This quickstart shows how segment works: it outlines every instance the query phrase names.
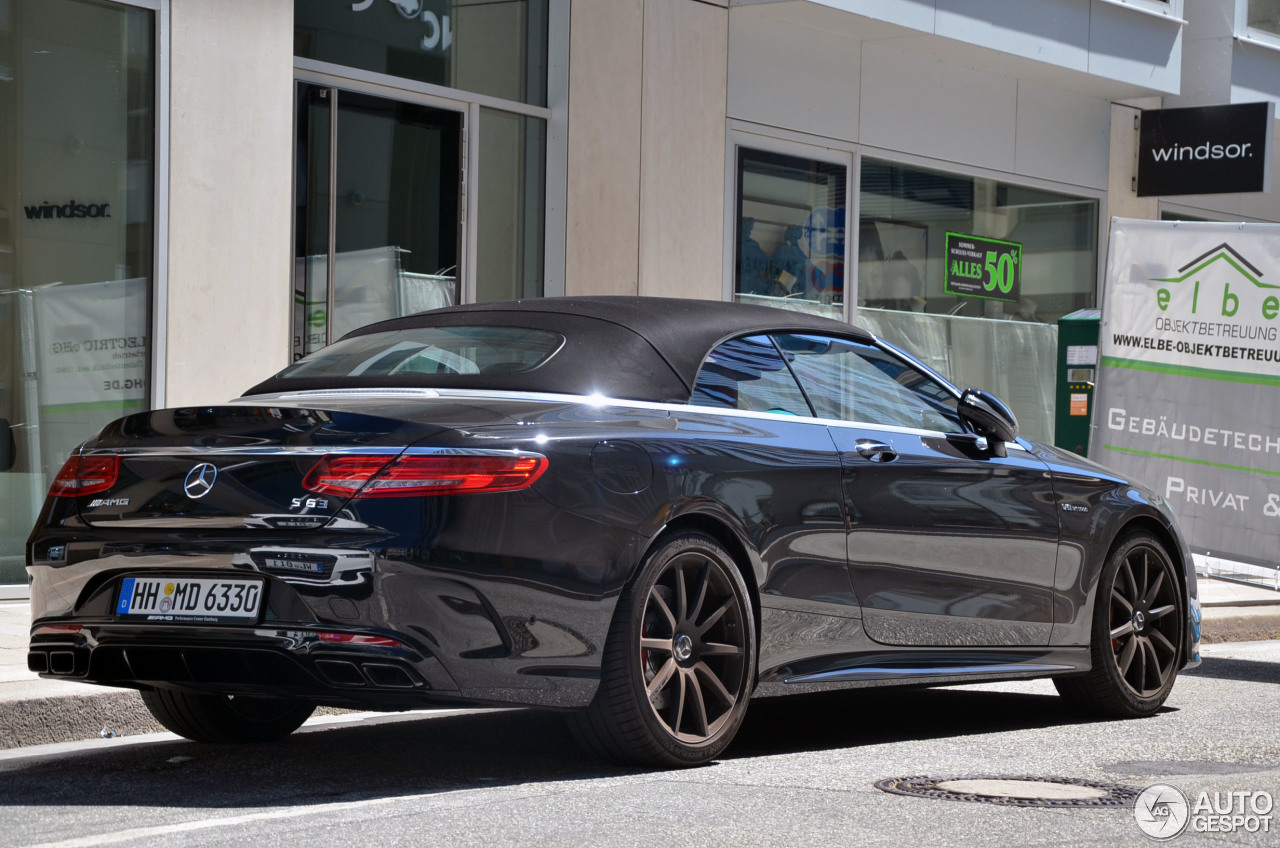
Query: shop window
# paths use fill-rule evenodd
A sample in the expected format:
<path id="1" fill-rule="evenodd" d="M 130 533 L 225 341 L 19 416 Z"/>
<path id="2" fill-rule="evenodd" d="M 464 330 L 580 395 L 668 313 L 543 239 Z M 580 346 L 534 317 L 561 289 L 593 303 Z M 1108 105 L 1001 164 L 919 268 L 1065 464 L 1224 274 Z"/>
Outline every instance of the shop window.
<path id="1" fill-rule="evenodd" d="M 858 303 L 859 307 L 1052 323 L 1062 315 L 1095 305 L 1098 204 L 1097 200 L 866 158 L 862 159 L 859 222 Z M 958 284 L 957 273 L 985 274 L 984 251 L 997 248 L 987 242 L 1017 245 L 1018 251 L 1005 264 L 1009 277 L 1007 291 Z M 977 263 L 956 267 L 957 253 L 948 254 L 948 232 L 954 245 L 960 235 L 984 240 L 969 258 Z"/>
<path id="2" fill-rule="evenodd" d="M 857 322 L 891 340 L 958 385 L 985 388 L 1001 396 L 1017 413 L 1023 435 L 1053 442 L 1058 317 L 1096 304 L 1098 200 L 874 159 L 862 159 L 858 239 Z"/>
<path id="3" fill-rule="evenodd" d="M 846 208 L 847 168 L 843 165 L 739 147 L 737 165 L 737 225 L 734 252 L 734 288 L 735 300 L 781 306 L 841 318 L 843 314 L 846 249 Z"/>
<path id="4" fill-rule="evenodd" d="M 72 449 L 106 422 L 149 406 L 150 318 L 154 247 L 155 15 L 152 11 L 93 0 L 9 0 L 0 3 L 0 584 L 25 583 L 23 546 L 50 481 Z"/>
<path id="5" fill-rule="evenodd" d="M 295 55 L 539 106 L 546 105 L 547 33 L 548 0 L 295 0 Z"/>

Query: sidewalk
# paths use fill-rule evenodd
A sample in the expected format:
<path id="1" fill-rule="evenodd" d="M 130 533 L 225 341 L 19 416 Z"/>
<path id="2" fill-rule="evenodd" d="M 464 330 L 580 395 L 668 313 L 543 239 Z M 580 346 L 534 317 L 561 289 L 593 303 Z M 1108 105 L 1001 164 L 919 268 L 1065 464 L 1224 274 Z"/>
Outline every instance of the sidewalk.
<path id="1" fill-rule="evenodd" d="M 136 692 L 59 680 L 44 680 L 26 669 L 29 628 L 29 605 L 24 601 L 0 601 L 0 749 L 92 738 L 101 735 L 134 735 L 164 730 L 150 715 Z M 1203 615 L 1203 642 L 1251 641 L 1280 638 L 1280 592 L 1215 579 L 1201 578 L 1199 584 Z"/>

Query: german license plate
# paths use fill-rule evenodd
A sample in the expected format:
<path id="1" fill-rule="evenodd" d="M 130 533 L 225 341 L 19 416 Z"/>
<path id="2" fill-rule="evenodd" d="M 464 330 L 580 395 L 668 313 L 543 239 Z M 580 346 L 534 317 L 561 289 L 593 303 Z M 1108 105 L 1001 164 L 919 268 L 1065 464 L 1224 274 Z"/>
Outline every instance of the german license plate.
<path id="1" fill-rule="evenodd" d="M 163 577 L 155 578 L 126 577 L 122 580 L 116 607 L 117 616 L 133 620 L 211 623 L 251 623 L 257 620 L 262 602 L 263 585 L 261 580 Z"/>

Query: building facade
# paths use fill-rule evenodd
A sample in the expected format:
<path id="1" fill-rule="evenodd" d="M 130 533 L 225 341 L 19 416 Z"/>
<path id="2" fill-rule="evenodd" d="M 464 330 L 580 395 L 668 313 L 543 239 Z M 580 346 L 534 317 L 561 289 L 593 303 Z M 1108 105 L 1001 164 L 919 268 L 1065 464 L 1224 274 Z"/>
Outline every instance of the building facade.
<path id="1" fill-rule="evenodd" d="M 959 383 L 986 387 L 1009 400 L 1030 436 L 1052 440 L 1057 318 L 1098 304 L 1109 216 L 1280 222 L 1277 193 L 1148 198 L 1135 195 L 1136 116 L 1151 108 L 1280 100 L 1279 0 L 266 0 L 0 0 L 0 583 L 21 592 L 23 543 L 49 483 L 71 448 L 106 421 L 137 409 L 221 401 L 362 323 L 447 304 L 570 294 L 642 294 L 767 303 L 859 322 L 910 350 Z M 977 245 L 995 252 L 1001 289 L 974 297 L 957 262 Z"/>

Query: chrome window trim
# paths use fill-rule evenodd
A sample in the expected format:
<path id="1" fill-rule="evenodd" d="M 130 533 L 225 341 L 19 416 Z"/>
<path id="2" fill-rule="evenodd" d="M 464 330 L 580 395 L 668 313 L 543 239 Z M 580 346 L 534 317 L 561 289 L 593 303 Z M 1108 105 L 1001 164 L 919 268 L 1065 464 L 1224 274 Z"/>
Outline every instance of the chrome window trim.
<path id="1" fill-rule="evenodd" d="M 334 455 L 353 456 L 449 455 L 476 456 L 542 456 L 536 452 L 517 448 L 499 449 L 450 446 L 413 446 L 395 445 L 352 447 L 332 446 L 277 446 L 182 446 L 107 448 L 83 450 L 83 456 L 103 455 L 160 457 L 243 456 L 252 457 L 275 456 L 297 457 Z"/>
<path id="2" fill-rule="evenodd" d="M 966 433 L 954 433 L 881 424 L 746 410 L 740 410 L 684 403 L 656 402 L 612 398 L 601 395 L 590 395 L 463 389 L 353 389 L 347 398 L 375 400 L 388 397 L 387 392 L 421 391 L 435 393 L 435 397 L 423 397 L 423 399 L 468 398 L 484 398 L 516 401 L 565 403 L 583 406 L 639 409 L 672 413 L 688 412 L 710 415 L 724 415 L 741 418 L 791 422 L 852 429 L 870 429 L 929 438 L 945 438 L 949 435 L 971 435 Z M 305 400 L 306 395 L 317 396 L 311 392 L 248 396 L 231 400 L 227 405 L 240 406 L 270 406 L 273 401 L 295 400 Z M 1026 451 L 1019 442 L 1010 441 L 1005 444 L 1011 450 Z M 336 392 L 342 390 L 319 390 L 323 392 Z M 367 449 L 376 453 L 378 449 Z"/>
<path id="3" fill-rule="evenodd" d="M 303 390 L 280 393 L 272 396 L 284 400 L 303 400 L 311 398 L 330 398 L 347 397 L 380 398 L 396 397 L 407 398 L 437 398 L 441 395 L 437 390 L 425 388 L 352 389 L 340 389 Z"/>

